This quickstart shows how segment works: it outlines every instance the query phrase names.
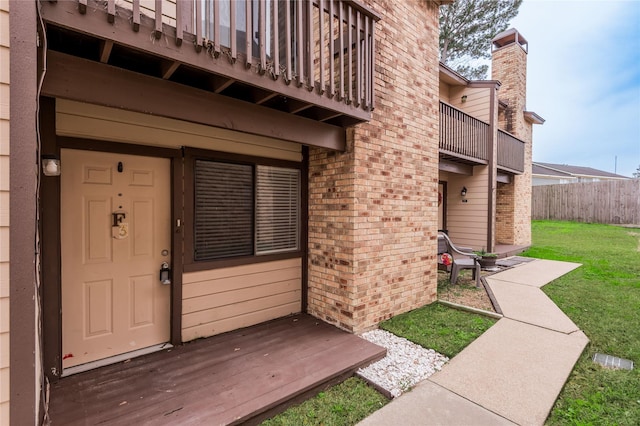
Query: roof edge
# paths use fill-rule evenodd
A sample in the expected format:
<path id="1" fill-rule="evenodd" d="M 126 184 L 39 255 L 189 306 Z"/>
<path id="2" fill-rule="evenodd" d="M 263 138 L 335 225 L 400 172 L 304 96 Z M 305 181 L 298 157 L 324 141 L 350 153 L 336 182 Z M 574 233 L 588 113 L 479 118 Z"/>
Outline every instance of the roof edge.
<path id="1" fill-rule="evenodd" d="M 536 113 L 532 111 L 524 111 L 524 116 L 527 121 L 533 124 L 538 124 L 543 125 L 546 120 Z"/>
<path id="2" fill-rule="evenodd" d="M 574 177 L 583 177 L 624 180 L 632 179 L 631 178 L 602 170 L 595 169 L 588 167 L 544 163 L 533 161 L 532 165 L 559 173 L 567 174 Z M 560 167 L 568 167 L 582 169 L 584 170 L 564 170 Z M 599 174 L 604 173 L 606 174 Z"/>
<path id="3" fill-rule="evenodd" d="M 442 62 L 439 62 L 440 70 L 440 72 L 455 80 L 459 83 L 463 85 L 468 85 L 470 81 L 466 78 Z"/>
<path id="4" fill-rule="evenodd" d="M 471 80 L 469 83 L 469 87 L 474 87 L 478 88 L 491 87 L 499 88 L 500 87 L 502 83 L 498 80 Z"/>

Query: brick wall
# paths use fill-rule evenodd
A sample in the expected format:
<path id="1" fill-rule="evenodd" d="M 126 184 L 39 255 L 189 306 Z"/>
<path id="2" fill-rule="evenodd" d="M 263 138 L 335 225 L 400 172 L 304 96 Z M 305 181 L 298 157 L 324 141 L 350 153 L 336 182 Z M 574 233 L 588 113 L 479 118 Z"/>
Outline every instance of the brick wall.
<path id="1" fill-rule="evenodd" d="M 497 183 L 496 206 L 496 230 L 495 239 L 498 244 L 511 244 L 515 240 L 514 233 L 514 208 L 515 204 L 514 195 L 514 187 L 513 182 L 508 184 L 504 183 Z"/>
<path id="2" fill-rule="evenodd" d="M 368 0 L 365 4 L 383 16 L 376 28 L 376 107 L 371 121 L 357 126 L 349 131 L 346 151 L 342 153 L 316 149 L 310 149 L 309 192 L 309 239 L 308 312 L 353 333 L 371 328 L 384 319 L 432 302 L 436 299 L 436 265 L 435 260 L 437 224 L 438 143 L 438 5 L 433 2 Z"/>
<path id="3" fill-rule="evenodd" d="M 527 142 L 525 143 L 525 154 L 524 173 L 514 177 L 514 197 L 515 201 L 514 214 L 514 240 L 513 244 L 520 245 L 531 245 L 531 211 L 532 189 L 532 123 L 525 122 L 522 132 L 516 136 Z"/>
<path id="4" fill-rule="evenodd" d="M 531 244 L 531 175 L 532 153 L 532 124 L 525 120 L 524 113 L 526 106 L 527 53 L 518 43 L 512 43 L 494 51 L 492 61 L 492 78 L 498 80 L 502 83 L 498 95 L 500 100 L 505 101 L 508 105 L 506 110 L 500 114 L 498 123 L 500 128 L 506 130 L 525 142 L 525 152 L 524 173 L 515 176 L 510 184 L 502 184 L 498 185 L 496 208 L 496 241 L 505 244 L 527 245 Z"/>

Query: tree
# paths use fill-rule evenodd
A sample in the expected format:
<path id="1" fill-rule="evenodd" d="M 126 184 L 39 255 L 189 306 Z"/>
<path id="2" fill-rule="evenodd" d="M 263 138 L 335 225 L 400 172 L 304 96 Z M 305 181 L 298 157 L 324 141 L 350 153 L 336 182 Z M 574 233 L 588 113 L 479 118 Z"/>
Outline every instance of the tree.
<path id="1" fill-rule="evenodd" d="M 633 172 L 632 177 L 636 179 L 640 179 L 640 165 L 639 165 L 635 172 Z"/>
<path id="2" fill-rule="evenodd" d="M 517 14 L 523 0 L 457 0 L 452 4 L 440 7 L 440 60 L 466 77 L 472 79 L 487 79 L 488 64 L 474 65 L 472 61 L 491 58 L 490 49 L 492 37 L 507 29 L 509 23 Z"/>

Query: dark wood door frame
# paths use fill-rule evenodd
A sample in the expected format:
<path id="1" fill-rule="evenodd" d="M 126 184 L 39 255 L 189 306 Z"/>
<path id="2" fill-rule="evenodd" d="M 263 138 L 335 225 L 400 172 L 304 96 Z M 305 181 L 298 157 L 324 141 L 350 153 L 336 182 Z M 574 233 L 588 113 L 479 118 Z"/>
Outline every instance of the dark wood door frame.
<path id="1" fill-rule="evenodd" d="M 9 264 L 9 308 L 8 317 L 10 330 L 8 334 L 10 350 L 8 362 L 11 372 L 8 383 L 3 383 L 8 389 L 9 408 L 12 425 L 33 424 L 36 418 L 42 419 L 42 405 L 38 406 L 38 394 L 41 390 L 42 382 L 41 375 L 34 366 L 38 364 L 40 331 L 37 319 L 38 311 L 37 255 L 35 250 L 37 213 L 35 187 L 37 183 L 37 165 L 35 159 L 38 152 L 35 118 L 37 111 L 38 49 L 36 43 L 37 15 L 38 3 L 12 0 L 5 6 L 10 8 L 7 30 L 11 41 L 11 56 L 9 64 L 1 64 L 9 67 L 9 99 L 3 99 L 3 106 L 8 108 L 10 118 L 8 155 L 10 164 L 8 188 L 10 193 L 9 202 L 9 221 L 4 223 L 8 228 L 9 237 L 8 258 Z"/>
<path id="2" fill-rule="evenodd" d="M 447 228 L 447 186 L 448 182 L 440 180 L 438 183 L 439 185 L 443 185 L 443 191 L 441 195 L 442 197 L 442 211 L 443 213 L 442 230 L 446 230 Z"/>
<path id="3" fill-rule="evenodd" d="M 172 258 L 172 280 L 170 320 L 170 342 L 175 345 L 182 343 L 181 335 L 182 297 L 182 229 L 178 222 L 183 223 L 183 199 L 182 191 L 175 191 L 174 188 L 181 188 L 183 176 L 182 150 L 116 143 L 85 139 L 62 137 L 57 137 L 55 130 L 55 98 L 41 98 L 41 121 L 42 155 L 55 155 L 60 159 L 60 148 L 66 148 L 90 151 L 97 151 L 168 158 L 171 162 L 171 214 L 172 232 L 171 236 Z M 43 177 L 41 182 L 40 203 L 42 245 L 42 274 L 43 326 L 43 365 L 46 376 L 52 381 L 58 380 L 62 373 L 62 325 L 60 221 L 63 208 L 60 203 L 60 179 L 55 177 Z M 65 164 L 60 164 L 63 171 Z"/>

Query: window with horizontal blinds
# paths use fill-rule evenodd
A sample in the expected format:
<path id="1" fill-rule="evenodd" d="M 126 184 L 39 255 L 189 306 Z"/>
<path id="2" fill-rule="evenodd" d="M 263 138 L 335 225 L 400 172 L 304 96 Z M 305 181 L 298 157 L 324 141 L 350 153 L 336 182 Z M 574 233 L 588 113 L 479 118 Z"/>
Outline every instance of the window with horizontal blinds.
<path id="1" fill-rule="evenodd" d="M 253 230 L 254 210 L 253 166 L 202 160 L 196 160 L 195 164 L 194 249 L 194 260 L 208 260 L 235 256 L 252 255 L 254 248 Z"/>
<path id="2" fill-rule="evenodd" d="M 256 217 L 255 228 L 256 254 L 265 254 L 289 251 L 295 251 L 299 249 L 300 185 L 300 170 L 287 168 L 258 165 L 256 172 Z"/>

